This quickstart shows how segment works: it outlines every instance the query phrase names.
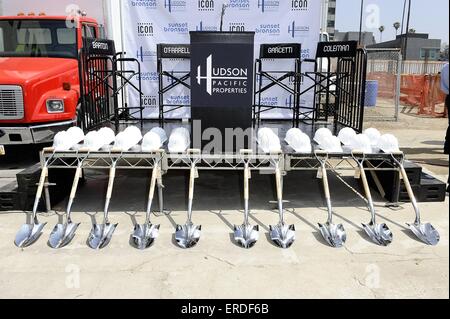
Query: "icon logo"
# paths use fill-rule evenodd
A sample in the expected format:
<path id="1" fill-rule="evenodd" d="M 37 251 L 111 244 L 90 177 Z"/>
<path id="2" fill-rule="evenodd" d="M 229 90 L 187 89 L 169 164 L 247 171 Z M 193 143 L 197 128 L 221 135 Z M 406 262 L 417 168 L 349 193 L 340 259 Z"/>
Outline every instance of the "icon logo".
<path id="1" fill-rule="evenodd" d="M 142 98 L 142 102 L 144 107 L 147 109 L 149 109 L 156 108 L 157 104 L 158 106 L 157 97 L 153 95 L 144 95 Z"/>
<path id="2" fill-rule="evenodd" d="M 206 90 L 209 95 L 215 93 L 246 94 L 247 92 L 246 88 L 248 81 L 248 70 L 241 68 L 233 68 L 213 67 L 213 57 L 211 54 L 206 61 L 206 74 L 202 76 L 202 68 L 200 64 L 197 69 L 197 82 L 199 86 L 203 82 L 201 81 L 206 80 Z"/>
<path id="3" fill-rule="evenodd" d="M 304 11 L 308 10 L 308 0 L 292 0 L 291 6 L 291 10 L 294 11 Z"/>
<path id="4" fill-rule="evenodd" d="M 215 9 L 215 4 L 214 0 L 198 0 L 198 10 L 201 11 L 214 11 Z"/>
<path id="5" fill-rule="evenodd" d="M 245 23 L 239 22 L 230 22 L 229 25 L 229 31 L 232 32 L 244 32 L 246 28 L 245 27 Z"/>
<path id="6" fill-rule="evenodd" d="M 138 22 L 137 25 L 137 31 L 138 36 L 143 37 L 153 36 L 154 34 L 154 32 L 153 23 L 144 23 Z"/>

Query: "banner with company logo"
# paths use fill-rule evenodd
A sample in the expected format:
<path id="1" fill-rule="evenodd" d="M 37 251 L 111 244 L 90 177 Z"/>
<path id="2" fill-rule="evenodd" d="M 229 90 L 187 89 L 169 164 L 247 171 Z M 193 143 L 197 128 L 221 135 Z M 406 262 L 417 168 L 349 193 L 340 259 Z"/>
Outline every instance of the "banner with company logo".
<path id="1" fill-rule="evenodd" d="M 320 33 L 320 1 L 308 0 L 123 0 L 122 4 L 124 44 L 125 51 L 140 61 L 142 72 L 141 77 L 144 93 L 145 118 L 157 118 L 159 113 L 157 61 L 157 43 L 189 44 L 189 31 L 219 31 L 220 19 L 223 3 L 228 6 L 224 20 L 223 31 L 252 31 L 256 32 L 255 43 L 255 57 L 259 57 L 260 45 L 268 43 L 302 43 L 302 58 L 314 58 Z M 281 88 L 277 87 L 265 92 L 262 98 L 262 104 L 288 106 L 293 104 L 293 97 Z M 165 104 L 182 105 L 190 105 L 190 92 L 185 86 L 178 86 L 165 94 Z M 164 69 L 179 77 L 190 71 L 190 60 L 165 60 Z M 265 70 L 294 71 L 294 60 L 274 60 L 265 63 Z M 264 114 L 265 118 L 277 119 L 292 118 L 292 112 L 285 110 L 274 110 Z M 190 118 L 189 108 L 180 108 L 174 112 L 166 114 L 166 118 Z M 313 102 L 312 91 L 302 96 L 301 106 L 311 106 Z M 135 105 L 139 97 L 130 91 L 130 105 Z M 312 65 L 304 65 L 302 71 L 312 71 Z M 170 84 L 174 79 L 164 78 L 164 85 Z M 306 82 L 302 84 L 304 90 L 312 84 Z M 267 79 L 256 79 L 264 84 L 268 84 Z M 291 85 L 291 78 L 284 81 L 285 85 Z"/>

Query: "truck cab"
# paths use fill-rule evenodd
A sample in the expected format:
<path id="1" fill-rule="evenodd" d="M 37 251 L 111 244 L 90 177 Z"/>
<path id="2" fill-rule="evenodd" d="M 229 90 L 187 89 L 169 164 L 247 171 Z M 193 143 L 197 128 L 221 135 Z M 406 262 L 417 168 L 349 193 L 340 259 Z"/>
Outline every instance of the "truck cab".
<path id="1" fill-rule="evenodd" d="M 22 14 L 17 16 L 0 16 L 0 145 L 38 144 L 51 142 L 56 133 L 76 124 L 80 100 L 80 87 L 79 52 L 83 44 L 83 38 L 99 38 L 101 30 L 96 20 L 83 16 L 75 18 L 63 16 L 50 16 L 30 14 L 26 16 Z"/>

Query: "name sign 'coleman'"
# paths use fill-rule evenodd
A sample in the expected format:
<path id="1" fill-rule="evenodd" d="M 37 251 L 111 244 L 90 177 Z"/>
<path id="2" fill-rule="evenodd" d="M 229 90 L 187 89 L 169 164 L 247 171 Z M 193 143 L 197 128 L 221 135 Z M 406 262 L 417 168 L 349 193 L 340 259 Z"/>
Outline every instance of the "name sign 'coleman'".
<path id="1" fill-rule="evenodd" d="M 349 41 L 347 42 L 321 42 L 318 44 L 317 55 L 318 58 L 331 57 L 329 58 L 350 57 L 355 57 L 357 52 L 357 41 Z"/>
<path id="2" fill-rule="evenodd" d="M 190 45 L 188 44 L 158 44 L 157 49 L 158 54 L 158 58 L 164 58 L 171 59 L 169 58 L 178 59 L 186 59 L 190 58 Z"/>

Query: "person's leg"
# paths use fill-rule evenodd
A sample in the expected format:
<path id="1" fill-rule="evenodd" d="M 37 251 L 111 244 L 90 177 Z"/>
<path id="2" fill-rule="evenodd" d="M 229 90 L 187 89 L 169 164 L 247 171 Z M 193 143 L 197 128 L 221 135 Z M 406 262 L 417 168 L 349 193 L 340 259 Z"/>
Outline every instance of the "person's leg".
<path id="1" fill-rule="evenodd" d="M 450 152 L 450 113 L 448 112 L 450 107 L 450 95 L 447 95 L 445 102 L 445 104 L 447 108 L 447 115 L 449 123 L 449 126 L 448 126 L 446 135 L 445 144 L 444 150 L 445 154 L 449 154 Z M 450 173 L 448 179 L 447 184 L 448 184 L 447 188 L 447 192 L 449 192 L 450 186 Z"/>

